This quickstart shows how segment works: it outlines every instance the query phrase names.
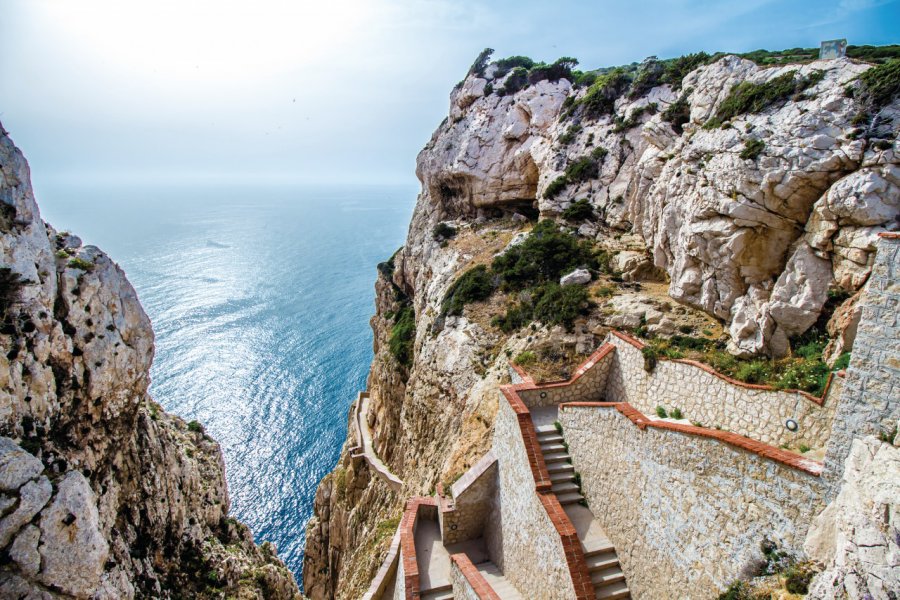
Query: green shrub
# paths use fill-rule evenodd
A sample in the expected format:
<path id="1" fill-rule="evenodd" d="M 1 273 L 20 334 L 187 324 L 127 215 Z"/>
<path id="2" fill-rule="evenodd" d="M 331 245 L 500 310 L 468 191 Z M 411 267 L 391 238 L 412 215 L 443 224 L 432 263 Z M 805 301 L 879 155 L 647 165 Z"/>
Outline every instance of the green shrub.
<path id="1" fill-rule="evenodd" d="M 782 389 L 796 389 L 818 394 L 823 390 L 830 372 L 829 367 L 820 359 L 809 359 L 805 360 L 791 361 L 775 383 L 775 387 Z"/>
<path id="2" fill-rule="evenodd" d="M 86 271 L 92 271 L 95 267 L 94 263 L 87 260 L 79 257 L 75 257 L 69 261 L 68 265 L 69 267 Z"/>
<path id="3" fill-rule="evenodd" d="M 446 315 L 461 315 L 464 307 L 468 303 L 486 300 L 494 291 L 493 278 L 486 265 L 479 265 L 462 274 L 449 288 L 442 302 L 442 313 Z"/>
<path id="4" fill-rule="evenodd" d="M 740 152 L 740 158 L 745 160 L 749 159 L 754 160 L 761 154 L 765 147 L 765 144 L 762 140 L 751 138 L 745 141 L 744 149 Z"/>
<path id="5" fill-rule="evenodd" d="M 790 71 L 769 81 L 762 83 L 756 83 L 745 81 L 734 86 L 727 97 L 720 105 L 714 117 L 703 126 L 708 129 L 721 126 L 726 122 L 740 115 L 750 113 L 759 113 L 774 105 L 782 103 L 792 98 L 797 98 L 805 90 L 821 80 L 821 75 L 811 75 L 807 77 L 796 77 L 796 71 Z"/>
<path id="6" fill-rule="evenodd" d="M 664 75 L 665 67 L 656 57 L 650 57 L 638 67 L 630 88 L 628 96 L 633 100 L 643 95 L 661 83 L 662 76 Z"/>
<path id="7" fill-rule="evenodd" d="M 900 60 L 895 59 L 869 69 L 858 77 L 859 84 L 855 90 L 851 88 L 852 94 L 859 104 L 861 109 L 859 117 L 860 123 L 868 121 L 870 116 L 876 113 L 900 95 Z"/>
<path id="8" fill-rule="evenodd" d="M 532 308 L 530 304 L 524 303 L 518 303 L 508 307 L 506 313 L 503 315 L 496 316 L 492 319 L 491 323 L 506 333 L 518 330 L 530 322 L 532 318 Z"/>
<path id="9" fill-rule="evenodd" d="M 474 75 L 478 77 L 483 77 L 487 66 L 494 51 L 492 48 L 486 48 L 480 52 L 468 72 L 469 75 Z"/>
<path id="10" fill-rule="evenodd" d="M 742 381 L 753 384 L 763 384 L 771 377 L 772 371 L 772 364 L 766 360 L 759 359 L 741 363 L 737 368 L 735 372 L 735 377 Z"/>
<path id="11" fill-rule="evenodd" d="M 536 363 L 537 358 L 534 352 L 530 351 L 524 351 L 515 357 L 513 362 L 517 365 L 522 366 L 526 366 Z"/>
<path id="12" fill-rule="evenodd" d="M 659 358 L 659 354 L 657 348 L 651 345 L 646 345 L 641 350 L 644 363 L 644 370 L 649 373 L 655 369 Z"/>
<path id="13" fill-rule="evenodd" d="M 817 572 L 808 565 L 802 564 L 795 564 L 790 567 L 784 572 L 785 580 L 784 582 L 785 588 L 789 593 L 804 595 L 808 593 L 810 582 Z"/>
<path id="14" fill-rule="evenodd" d="M 864 45 L 860 46 L 852 45 L 848 45 L 846 51 L 847 57 L 873 62 L 885 62 L 891 59 L 900 59 L 900 45 L 892 45 L 878 46 Z"/>
<path id="15" fill-rule="evenodd" d="M 384 276 L 389 279 L 391 278 L 394 272 L 395 268 L 395 259 L 396 257 L 402 249 L 402 247 L 397 249 L 387 261 L 382 262 L 377 264 L 377 270 Z"/>
<path id="16" fill-rule="evenodd" d="M 582 129 L 581 125 L 573 124 L 561 135 L 558 138 L 559 143 L 563 145 L 568 145 L 574 141 L 578 134 Z"/>
<path id="17" fill-rule="evenodd" d="M 436 239 L 451 239 L 457 234 L 457 230 L 452 226 L 446 223 L 440 222 L 433 229 L 433 237 Z"/>
<path id="18" fill-rule="evenodd" d="M 615 288 L 608 286 L 601 286 L 596 290 L 595 295 L 599 297 L 612 297 L 615 293 Z"/>
<path id="19" fill-rule="evenodd" d="M 679 419 L 679 420 L 683 418 L 683 414 L 681 410 L 677 407 L 672 409 L 671 413 L 671 417 L 675 419 Z"/>
<path id="20" fill-rule="evenodd" d="M 798 447 L 799 451 L 802 453 L 807 453 L 811 449 L 808 445 L 804 444 L 801 443 Z"/>
<path id="21" fill-rule="evenodd" d="M 569 183 L 565 175 L 561 175 L 551 182 L 547 187 L 543 195 L 545 199 L 554 199 Z"/>
<path id="22" fill-rule="evenodd" d="M 503 86 L 496 91 L 499 96 L 512 95 L 528 86 L 528 70 L 522 67 L 515 67 L 506 79 Z"/>
<path id="23" fill-rule="evenodd" d="M 413 356 L 413 345 L 416 331 L 415 322 L 415 315 L 413 307 L 409 304 L 405 304 L 394 316 L 394 324 L 392 327 L 389 342 L 389 350 L 392 356 L 402 365 L 407 367 L 411 364 Z"/>
<path id="24" fill-rule="evenodd" d="M 580 266 L 595 267 L 594 255 L 590 244 L 567 232 L 561 231 L 555 222 L 548 219 L 538 223 L 523 243 L 513 247 L 494 259 L 491 267 L 501 280 L 505 289 L 521 290 L 548 281 L 558 281 L 562 275 Z"/>
<path id="25" fill-rule="evenodd" d="M 191 420 L 187 425 L 188 430 L 192 432 L 204 433 L 205 431 L 203 426 L 200 422 L 196 420 Z"/>
<path id="26" fill-rule="evenodd" d="M 674 102 L 668 106 L 662 114 L 662 118 L 671 124 L 674 131 L 679 134 L 683 133 L 683 126 L 690 121 L 690 105 L 687 99 L 693 90 L 692 88 L 687 90 Z"/>
<path id="27" fill-rule="evenodd" d="M 572 70 L 578 63 L 577 59 L 570 57 L 562 57 L 550 64 L 539 63 L 532 66 L 528 72 L 528 83 L 534 84 L 544 80 L 548 80 L 554 82 L 563 79 L 567 79 L 571 81 L 573 79 Z"/>
<path id="28" fill-rule="evenodd" d="M 487 83 L 484 88 L 483 92 L 485 97 L 491 95 L 493 92 L 493 84 L 491 83 Z"/>
<path id="29" fill-rule="evenodd" d="M 682 56 L 666 62 L 665 69 L 662 78 L 663 83 L 670 83 L 676 90 L 681 88 L 683 78 L 692 71 L 711 62 L 711 56 L 704 52 L 699 52 Z"/>
<path id="30" fill-rule="evenodd" d="M 657 103 L 649 103 L 649 104 L 632 110 L 630 114 L 624 119 L 617 116 L 614 119 L 614 124 L 613 132 L 617 133 L 625 131 L 639 125 L 641 117 L 644 113 L 655 114 L 658 108 Z"/>
<path id="31" fill-rule="evenodd" d="M 849 366 L 851 355 L 849 352 L 844 352 L 836 359 L 832 368 L 835 370 L 846 370 Z"/>
<path id="32" fill-rule="evenodd" d="M 590 305 L 587 291 L 584 287 L 575 285 L 569 286 L 561 286 L 555 283 L 547 283 L 533 290 L 533 314 L 534 318 L 548 325 L 563 325 L 570 330 L 575 320 L 579 315 L 587 314 Z"/>
<path id="33" fill-rule="evenodd" d="M 601 146 L 597 146 L 599 147 L 594 148 L 591 153 L 591 157 L 601 163 L 607 155 L 609 150 Z"/>
<path id="34" fill-rule="evenodd" d="M 592 156 L 584 156 L 571 163 L 566 167 L 565 176 L 569 182 L 581 182 L 596 178 L 599 172 L 599 164 Z"/>
<path id="35" fill-rule="evenodd" d="M 657 406 L 655 410 L 656 413 L 658 417 L 663 418 L 667 418 L 668 414 L 666 410 L 663 406 Z"/>
<path id="36" fill-rule="evenodd" d="M 587 199 L 580 199 L 571 203 L 562 213 L 562 217 L 569 221 L 578 222 L 594 218 L 594 213 L 593 208 Z"/>
<path id="37" fill-rule="evenodd" d="M 553 424 L 557 432 L 561 435 L 563 432 L 563 428 L 561 422 L 557 420 L 555 420 Z"/>
<path id="38" fill-rule="evenodd" d="M 595 119 L 613 112 L 616 100 L 628 89 L 631 79 L 628 73 L 623 68 L 616 68 L 605 74 L 596 78 L 589 88 L 586 94 L 575 105 L 581 108 L 586 117 Z"/>
<path id="39" fill-rule="evenodd" d="M 735 581 L 722 593 L 718 596 L 718 600 L 754 600 L 747 584 L 741 581 Z"/>
<path id="40" fill-rule="evenodd" d="M 496 61 L 497 69 L 494 74 L 494 78 L 497 79 L 501 78 L 506 75 L 509 71 L 517 67 L 524 68 L 526 71 L 534 66 L 535 62 L 531 58 L 524 56 L 513 56 Z"/>

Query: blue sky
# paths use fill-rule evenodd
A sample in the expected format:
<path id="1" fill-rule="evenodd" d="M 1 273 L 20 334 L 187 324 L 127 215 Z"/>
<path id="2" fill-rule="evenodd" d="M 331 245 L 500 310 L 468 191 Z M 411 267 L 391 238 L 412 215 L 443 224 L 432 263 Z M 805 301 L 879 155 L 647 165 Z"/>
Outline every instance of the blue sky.
<path id="1" fill-rule="evenodd" d="M 640 0 L 617 2 L 422 0 L 335 0 L 313 3 L 284 0 L 236 2 L 205 0 L 158 0 L 151 2 L 108 0 L 0 0 L 0 120 L 29 158 L 36 178 L 62 182 L 293 181 L 323 183 L 379 183 L 414 182 L 414 158 L 448 110 L 448 93 L 484 46 L 495 48 L 497 57 L 521 54 L 548 61 L 564 55 L 578 57 L 583 68 L 629 63 L 651 55 L 670 57 L 696 51 L 742 51 L 818 45 L 819 40 L 846 36 L 851 44 L 900 44 L 900 0 L 741 1 L 735 2 Z"/>

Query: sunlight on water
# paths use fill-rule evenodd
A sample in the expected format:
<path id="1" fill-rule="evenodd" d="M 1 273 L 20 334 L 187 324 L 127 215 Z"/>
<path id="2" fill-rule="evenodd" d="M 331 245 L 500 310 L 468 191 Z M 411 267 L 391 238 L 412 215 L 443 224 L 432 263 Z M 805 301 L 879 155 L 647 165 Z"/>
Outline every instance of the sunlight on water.
<path id="1" fill-rule="evenodd" d="M 318 480 L 333 467 L 346 434 L 347 410 L 357 391 L 363 389 L 373 351 L 369 319 L 374 310 L 375 264 L 388 258 L 403 241 L 416 191 L 414 186 L 334 189 L 247 186 L 223 188 L 139 189 L 37 188 L 43 217 L 59 230 L 68 229 L 110 254 L 126 271 L 152 321 L 156 337 L 151 393 L 166 409 L 188 420 L 199 419 L 224 450 L 233 514 L 249 525 L 258 541 L 271 540 L 300 580 L 307 522 Z"/>

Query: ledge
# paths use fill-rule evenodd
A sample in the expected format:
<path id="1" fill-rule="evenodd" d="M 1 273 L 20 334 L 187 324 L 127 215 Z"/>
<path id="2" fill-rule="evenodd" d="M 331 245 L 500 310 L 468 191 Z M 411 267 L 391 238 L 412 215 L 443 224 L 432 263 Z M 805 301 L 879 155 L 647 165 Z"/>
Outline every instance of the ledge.
<path id="1" fill-rule="evenodd" d="M 538 384 L 534 379 L 518 366 L 513 366 L 526 381 L 522 383 L 511 386 L 516 390 L 531 390 L 550 389 L 564 387 L 571 385 L 581 378 L 584 374 L 597 364 L 602 359 L 610 353 L 615 351 L 615 346 L 605 342 L 580 365 L 569 379 Z"/>
<path id="2" fill-rule="evenodd" d="M 370 584 L 369 588 L 362 598 L 362 600 L 373 600 L 381 598 L 390 579 L 396 572 L 402 534 L 402 522 L 398 527 L 393 537 L 387 554 L 375 577 Z"/>
<path id="3" fill-rule="evenodd" d="M 657 357 L 659 362 L 671 362 L 689 365 L 700 369 L 732 385 L 742 388 L 761 391 L 780 392 L 797 394 L 821 406 L 823 405 L 831 387 L 835 373 L 830 373 L 821 396 L 817 396 L 801 390 L 793 389 L 780 389 L 769 385 L 753 384 L 740 381 L 721 373 L 708 365 L 691 359 L 675 359 L 663 357 Z M 645 343 L 629 335 L 617 330 L 610 330 L 611 334 L 640 350 L 646 347 Z"/>
<path id="4" fill-rule="evenodd" d="M 601 402 L 572 402 L 559 404 L 560 409 L 573 408 L 613 408 L 617 410 L 642 430 L 648 427 L 672 431 L 679 433 L 713 439 L 755 454 L 762 457 L 815 476 L 820 476 L 823 469 L 823 463 L 816 461 L 810 460 L 791 452 L 726 431 L 664 421 L 656 421 L 649 419 L 642 413 L 627 403 Z"/>

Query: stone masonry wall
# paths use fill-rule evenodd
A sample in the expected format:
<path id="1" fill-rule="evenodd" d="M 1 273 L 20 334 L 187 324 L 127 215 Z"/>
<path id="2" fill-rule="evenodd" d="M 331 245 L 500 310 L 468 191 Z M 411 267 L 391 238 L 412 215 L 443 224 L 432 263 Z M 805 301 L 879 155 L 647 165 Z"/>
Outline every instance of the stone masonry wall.
<path id="1" fill-rule="evenodd" d="M 775 390 L 755 389 L 751 386 L 732 383 L 695 365 L 669 360 L 659 360 L 652 373 L 645 372 L 642 351 L 630 342 L 611 333 L 605 341 L 615 346 L 616 350 L 605 393 L 608 402 L 626 402 L 647 415 L 654 415 L 656 407 L 661 405 L 669 411 L 677 406 L 688 420 L 701 423 L 706 427 L 718 427 L 775 446 L 786 445 L 796 448 L 802 443 L 813 449 L 824 448 L 828 440 L 833 418 L 841 393 L 841 377 L 833 378 L 823 405 L 818 404 L 803 393 Z M 790 431 L 784 424 L 789 418 L 794 420 L 800 425 L 796 432 Z"/>
<path id="2" fill-rule="evenodd" d="M 745 565 L 760 554 L 760 542 L 767 537 L 789 549 L 800 550 L 811 519 L 821 507 L 822 481 L 818 477 L 712 439 L 651 427 L 642 430 L 614 407 L 563 407 L 559 413 L 575 468 L 582 475 L 582 490 L 591 509 L 614 544 L 634 598 L 711 598 L 737 577 Z"/>
<path id="3" fill-rule="evenodd" d="M 501 396 L 495 423 L 493 450 L 498 462 L 498 485 L 493 504 L 493 513 L 486 523 L 485 538 L 490 559 L 503 571 L 506 578 L 518 589 L 528 590 L 532 597 L 550 600 L 567 600 L 575 596 L 571 578 L 560 537 L 535 492 L 535 484 L 516 414 L 505 398 Z"/>
<path id="4" fill-rule="evenodd" d="M 530 408 L 555 405 L 563 402 L 586 401 L 601 401 L 607 386 L 607 378 L 614 360 L 614 347 L 604 344 L 574 373 L 572 379 L 568 382 L 553 383 L 536 386 L 526 381 L 521 387 L 532 387 L 536 389 L 520 389 L 517 385 L 517 391 L 524 404 Z"/>
<path id="5" fill-rule="evenodd" d="M 833 498 L 837 493 L 846 458 L 855 438 L 889 432 L 897 425 L 900 418 L 900 322 L 897 315 L 900 310 L 900 234 L 881 234 L 878 244 L 873 268 L 860 302 L 862 313 L 853 347 L 845 384 L 826 455 L 823 477 L 828 482 L 828 499 Z"/>
<path id="6" fill-rule="evenodd" d="M 456 482 L 452 485 L 452 500 L 439 495 L 439 516 L 443 542 L 447 545 L 480 537 L 491 512 L 491 504 L 496 492 L 498 472 L 496 459 L 493 452 L 489 452 Z"/>

